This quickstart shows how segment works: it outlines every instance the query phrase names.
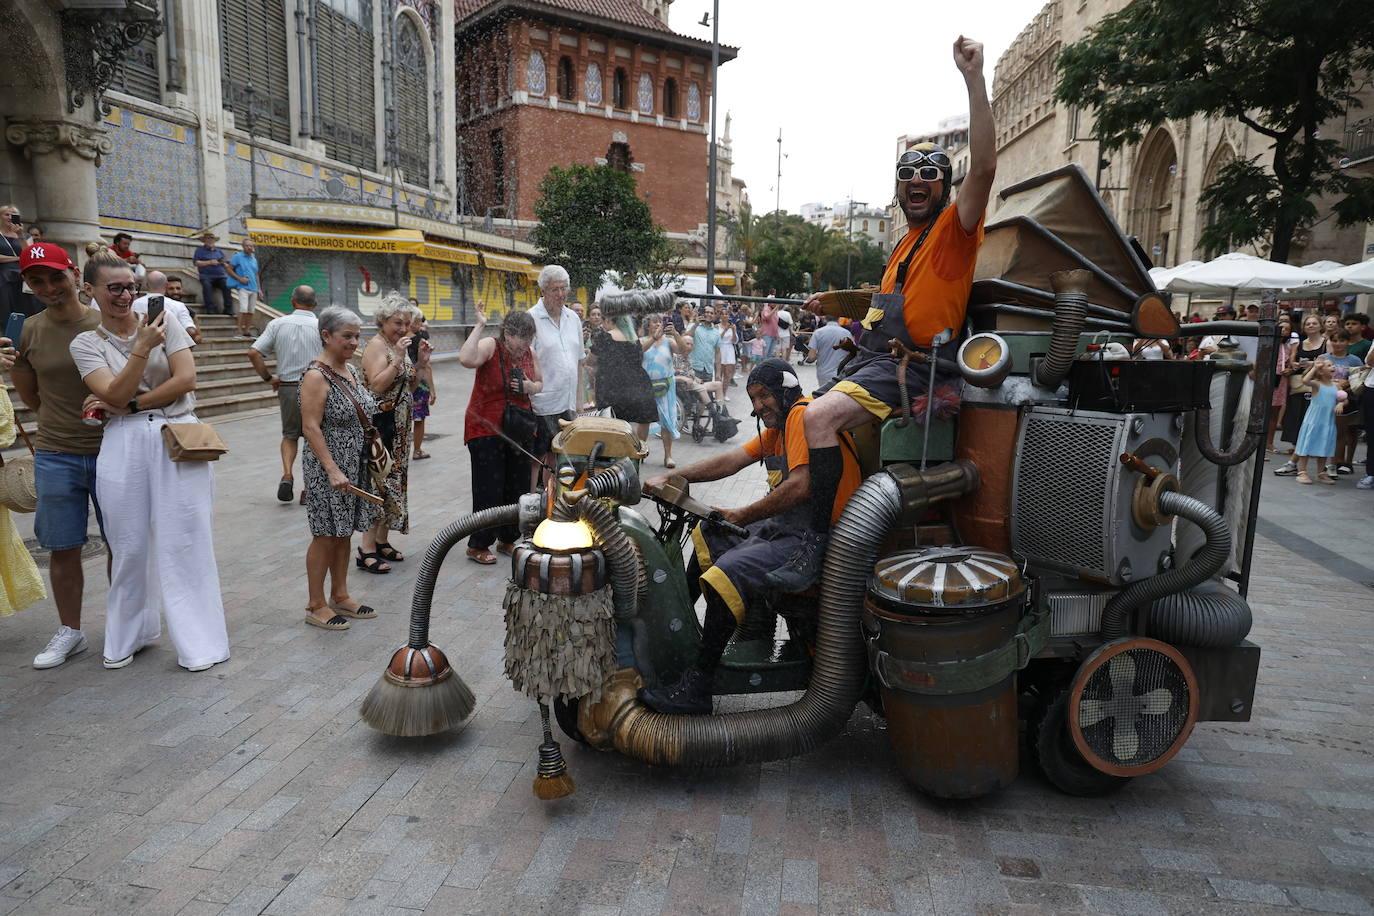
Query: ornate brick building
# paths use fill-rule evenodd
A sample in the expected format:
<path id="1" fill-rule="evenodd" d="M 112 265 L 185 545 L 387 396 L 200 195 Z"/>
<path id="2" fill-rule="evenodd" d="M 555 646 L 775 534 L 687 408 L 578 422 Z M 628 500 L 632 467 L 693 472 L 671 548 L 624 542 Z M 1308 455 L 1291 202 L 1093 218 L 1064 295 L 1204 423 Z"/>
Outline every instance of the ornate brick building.
<path id="1" fill-rule="evenodd" d="M 551 166 L 609 163 L 632 172 L 657 221 L 672 233 L 690 232 L 706 221 L 711 44 L 674 33 L 665 22 L 667 4 L 612 0 L 456 0 L 457 71 L 461 74 L 456 129 L 463 181 L 459 207 L 478 216 L 531 221 L 539 183 Z M 720 61 L 732 60 L 737 49 L 721 46 Z"/>

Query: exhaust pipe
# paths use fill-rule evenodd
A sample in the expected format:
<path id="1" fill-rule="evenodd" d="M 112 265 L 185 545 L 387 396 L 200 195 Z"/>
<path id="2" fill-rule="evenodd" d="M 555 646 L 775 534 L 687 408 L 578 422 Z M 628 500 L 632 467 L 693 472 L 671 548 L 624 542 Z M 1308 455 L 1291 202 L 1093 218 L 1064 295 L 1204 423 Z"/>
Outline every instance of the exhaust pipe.
<path id="1" fill-rule="evenodd" d="M 634 679 L 616 677 L 589 714 L 603 726 L 613 748 L 646 763 L 703 767 L 730 766 L 806 754 L 842 730 L 859 699 L 867 671 L 867 654 L 857 626 L 867 584 L 879 551 L 892 528 L 904 519 L 918 518 L 929 505 L 960 497 L 978 486 L 978 471 L 970 462 L 954 462 L 923 472 L 907 465 L 872 475 L 855 493 L 833 531 L 824 566 L 816 645 L 811 680 L 801 699 L 778 708 L 705 716 L 681 716 L 656 713 L 636 699 Z M 611 550 L 607 550 L 608 561 L 614 566 Z"/>
<path id="2" fill-rule="evenodd" d="M 1086 290 L 1092 274 L 1083 268 L 1053 272 L 1050 277 L 1055 295 L 1055 308 L 1049 352 L 1037 366 L 1034 375 L 1034 384 L 1055 391 L 1066 376 L 1076 356 L 1079 339 L 1087 318 L 1088 304 Z"/>

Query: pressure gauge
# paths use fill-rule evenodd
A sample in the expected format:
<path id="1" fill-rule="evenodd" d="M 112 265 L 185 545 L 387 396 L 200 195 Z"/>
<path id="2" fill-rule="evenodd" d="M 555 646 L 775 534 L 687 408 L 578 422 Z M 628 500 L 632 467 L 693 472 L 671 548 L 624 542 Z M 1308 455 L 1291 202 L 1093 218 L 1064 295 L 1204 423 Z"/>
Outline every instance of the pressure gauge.
<path id="1" fill-rule="evenodd" d="M 1001 384 L 1012 368 L 1011 351 L 1006 341 L 998 334 L 983 332 L 969 337 L 958 350 L 957 361 L 963 378 L 972 385 L 984 388 L 994 388 Z"/>

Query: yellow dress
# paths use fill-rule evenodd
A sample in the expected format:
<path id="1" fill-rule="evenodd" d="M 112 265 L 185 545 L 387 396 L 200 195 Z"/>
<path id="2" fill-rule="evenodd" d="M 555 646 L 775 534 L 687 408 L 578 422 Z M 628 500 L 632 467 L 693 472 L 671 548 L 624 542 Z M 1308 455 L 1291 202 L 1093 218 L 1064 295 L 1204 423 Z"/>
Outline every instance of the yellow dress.
<path id="1" fill-rule="evenodd" d="M 8 509 L 0 505 L 0 617 L 11 615 L 45 597 L 46 593 L 37 567 L 18 532 Z M 0 449 L 14 443 L 17 434 L 12 403 L 4 388 L 0 386 Z"/>

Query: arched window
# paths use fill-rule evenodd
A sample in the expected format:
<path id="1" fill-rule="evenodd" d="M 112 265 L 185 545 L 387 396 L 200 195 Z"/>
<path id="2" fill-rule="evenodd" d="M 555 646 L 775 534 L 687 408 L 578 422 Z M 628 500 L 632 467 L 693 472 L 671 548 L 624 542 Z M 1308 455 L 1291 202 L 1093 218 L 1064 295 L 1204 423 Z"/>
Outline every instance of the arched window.
<path id="1" fill-rule="evenodd" d="M 1223 142 L 1215 151 L 1207 168 L 1202 186 L 1204 190 L 1216 181 L 1222 169 L 1236 157 L 1229 143 Z M 1216 224 L 1220 217 L 1220 205 L 1214 204 L 1202 212 L 1202 223 L 1205 228 L 1209 228 Z M 1219 256 L 1225 252 L 1227 246 L 1215 244 L 1204 249 L 1204 257 L 1209 260 Z"/>
<path id="2" fill-rule="evenodd" d="M 284 143 L 290 143 L 290 107 L 287 95 L 291 80 L 288 64 L 287 38 L 283 0 L 219 0 L 220 56 L 224 107 L 232 112 L 238 129 L 247 130 L 249 122 L 249 96 L 246 88 L 250 78 L 253 84 L 254 131 L 257 135 Z"/>
<path id="3" fill-rule="evenodd" d="M 613 79 L 612 103 L 615 108 L 625 109 L 629 107 L 628 90 L 628 78 L 624 69 L 617 67 L 614 72 Z"/>
<path id="4" fill-rule="evenodd" d="M 603 91 L 601 70 L 597 62 L 589 62 L 587 66 L 584 78 L 584 85 L 583 89 L 584 97 L 589 104 L 600 106 L 603 101 Z"/>
<path id="5" fill-rule="evenodd" d="M 628 144 L 624 142 L 613 142 L 606 153 L 607 164 L 617 170 L 625 172 L 631 171 L 631 165 L 633 161 Z"/>
<path id="6" fill-rule="evenodd" d="M 1168 131 L 1161 127 L 1148 136 L 1141 147 L 1133 170 L 1132 209 L 1128 225 L 1156 266 L 1167 266 L 1175 261 L 1175 254 L 1170 248 L 1175 182 L 1178 158 L 1174 141 Z"/>
<path id="7" fill-rule="evenodd" d="M 547 76 L 545 64 L 542 54 L 537 51 L 532 51 L 528 57 L 526 79 L 528 90 L 532 95 L 544 95 L 547 90 Z"/>
<path id="8" fill-rule="evenodd" d="M 674 78 L 669 77 L 665 80 L 663 92 L 663 104 L 664 114 L 667 118 L 674 119 L 679 117 L 678 110 L 678 84 Z"/>
<path id="9" fill-rule="evenodd" d="M 396 163 L 403 171 L 407 180 L 417 184 L 425 184 L 429 181 L 431 137 L 429 128 L 428 81 L 428 69 L 423 36 L 414 19 L 407 15 L 401 15 L 397 21 L 395 65 L 396 85 L 396 116 L 397 138 Z"/>
<path id="10" fill-rule="evenodd" d="M 316 38 L 314 60 L 317 135 L 324 141 L 328 157 L 373 170 L 377 166 L 372 11 L 370 0 L 315 0 Z M 281 28 L 279 24 L 263 22 L 260 27 Z"/>
<path id="11" fill-rule="evenodd" d="M 654 87 L 652 79 L 647 73 L 642 73 L 639 78 L 636 98 L 639 114 L 650 115 L 654 113 Z"/>
<path id="12" fill-rule="evenodd" d="M 557 78 L 557 93 L 559 98 L 566 101 L 573 101 L 575 97 L 573 66 L 572 61 L 568 56 L 564 56 L 559 59 Z"/>

